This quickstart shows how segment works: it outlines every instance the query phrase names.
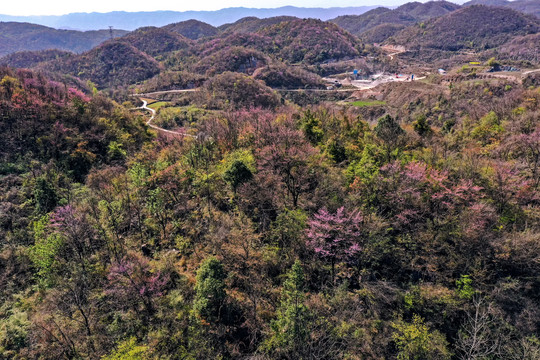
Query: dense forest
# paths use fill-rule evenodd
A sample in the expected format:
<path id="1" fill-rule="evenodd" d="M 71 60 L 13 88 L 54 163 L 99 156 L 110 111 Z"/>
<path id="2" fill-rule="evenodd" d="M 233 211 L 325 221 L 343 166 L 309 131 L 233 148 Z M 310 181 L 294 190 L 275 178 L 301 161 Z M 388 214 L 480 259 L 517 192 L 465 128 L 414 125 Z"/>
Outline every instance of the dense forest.
<path id="1" fill-rule="evenodd" d="M 249 18 L 218 30 L 195 21 L 161 28 L 142 28 L 121 39 L 113 39 L 79 56 L 58 51 L 10 55 L 13 67 L 0 68 L 0 359 L 394 359 L 398 360 L 489 359 L 540 359 L 540 75 L 537 70 L 492 75 L 486 71 L 512 65 L 539 68 L 538 59 L 522 48 L 538 37 L 537 18 L 506 9 L 475 6 L 447 13 L 431 3 L 424 14 L 413 5 L 401 9 L 426 19 L 424 45 L 444 36 L 444 24 L 463 24 L 475 13 L 478 17 L 511 16 L 517 25 L 494 35 L 493 47 L 477 49 L 481 61 L 463 64 L 459 54 L 448 61 L 450 74 L 428 73 L 414 53 L 390 56 L 332 23 L 283 17 L 259 21 Z M 365 90 L 329 88 L 327 76 L 348 77 L 351 65 L 371 75 L 377 71 L 426 71 L 418 81 L 390 81 Z M 403 29 L 389 43 L 421 28 L 415 24 Z M 141 98 L 156 114 L 152 128 L 145 125 L 153 114 L 141 107 Z M 490 37 L 488 24 L 472 37 Z M 160 96 L 146 92 L 181 89 Z M 372 20 L 388 11 L 378 10 L 367 16 Z"/>

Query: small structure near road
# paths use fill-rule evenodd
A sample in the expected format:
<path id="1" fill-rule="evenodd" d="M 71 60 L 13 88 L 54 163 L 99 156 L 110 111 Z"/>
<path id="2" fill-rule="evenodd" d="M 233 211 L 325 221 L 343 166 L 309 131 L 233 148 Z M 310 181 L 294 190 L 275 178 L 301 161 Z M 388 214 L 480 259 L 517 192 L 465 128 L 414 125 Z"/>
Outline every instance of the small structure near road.
<path id="1" fill-rule="evenodd" d="M 521 69 L 510 66 L 504 66 L 496 65 L 486 71 L 487 72 L 491 73 L 496 72 L 519 72 L 520 70 Z"/>
<path id="2" fill-rule="evenodd" d="M 334 80 L 331 84 L 326 87 L 326 90 L 334 90 L 342 87 L 342 85 L 340 81 L 336 80 Z"/>

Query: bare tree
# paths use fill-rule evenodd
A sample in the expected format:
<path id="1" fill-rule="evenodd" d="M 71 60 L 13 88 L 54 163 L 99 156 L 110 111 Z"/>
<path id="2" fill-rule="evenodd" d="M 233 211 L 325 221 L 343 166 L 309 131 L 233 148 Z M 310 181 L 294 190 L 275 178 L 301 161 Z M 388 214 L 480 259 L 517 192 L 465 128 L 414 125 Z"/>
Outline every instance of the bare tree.
<path id="1" fill-rule="evenodd" d="M 499 352 L 501 343 L 498 335 L 494 334 L 493 329 L 496 321 L 491 303 L 482 297 L 475 297 L 473 300 L 473 307 L 472 311 L 467 313 L 467 317 L 459 333 L 456 345 L 459 355 L 459 359 L 468 360 L 484 359 L 497 354 Z"/>

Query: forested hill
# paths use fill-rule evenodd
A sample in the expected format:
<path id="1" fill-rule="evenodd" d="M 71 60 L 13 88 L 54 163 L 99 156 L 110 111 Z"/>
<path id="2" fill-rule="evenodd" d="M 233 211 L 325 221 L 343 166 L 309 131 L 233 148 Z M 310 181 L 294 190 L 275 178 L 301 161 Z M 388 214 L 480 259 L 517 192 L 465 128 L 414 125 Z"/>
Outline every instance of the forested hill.
<path id="1" fill-rule="evenodd" d="M 122 85 L 135 83 L 149 78 L 159 73 L 160 67 L 158 62 L 149 55 L 139 50 L 134 46 L 126 42 L 120 41 L 109 41 L 91 50 L 80 55 L 75 55 L 56 59 L 49 62 L 43 63 L 42 68 L 61 73 L 74 75 L 84 80 L 89 80 L 93 81 L 100 87 L 112 87 Z"/>
<path id="2" fill-rule="evenodd" d="M 202 79 L 227 71 L 242 72 L 265 80 L 274 87 L 291 87 L 295 86 L 321 88 L 322 84 L 319 75 L 301 68 L 291 68 L 286 63 L 298 63 L 303 65 L 319 65 L 325 62 L 343 61 L 378 53 L 375 49 L 365 47 L 358 39 L 334 24 L 317 20 L 286 17 L 264 19 L 249 18 L 236 24 L 231 24 L 227 29 L 212 37 L 203 37 L 196 41 L 186 38 L 175 31 L 176 24 L 162 28 L 148 27 L 139 29 L 124 36 L 110 40 L 83 54 L 73 54 L 54 51 L 16 53 L 0 59 L 0 63 L 22 67 L 31 67 L 63 73 L 94 82 L 98 88 L 102 88 L 134 85 L 150 78 L 164 70 L 173 71 L 181 70 L 193 80 L 180 81 L 179 86 L 185 86 L 189 83 L 201 83 Z M 171 86 L 164 83 L 163 87 Z M 316 37 L 311 35 L 318 32 Z"/>
<path id="3" fill-rule="evenodd" d="M 56 49 L 79 53 L 86 51 L 98 45 L 104 41 L 110 39 L 110 30 L 85 31 L 87 32 L 68 30 L 59 30 L 35 24 L 11 22 L 0 22 L 0 56 L 19 51 L 27 50 L 25 51 L 52 49 Z M 128 33 L 122 30 L 113 30 L 113 36 L 117 37 Z"/>
<path id="4" fill-rule="evenodd" d="M 210 36 L 217 35 L 218 29 L 206 23 L 196 20 L 191 19 L 186 21 L 175 23 L 170 24 L 163 27 L 164 29 L 178 33 L 190 39 L 195 40 L 201 38 Z"/>
<path id="5" fill-rule="evenodd" d="M 403 25 L 403 27 L 432 18 L 441 16 L 460 8 L 460 6 L 446 1 L 430 1 L 426 3 L 413 2 L 405 4 L 393 10 L 387 8 L 381 7 L 371 10 L 361 15 L 349 15 L 343 16 L 330 20 L 353 34 L 360 36 L 367 31 L 382 25 Z"/>
<path id="6" fill-rule="evenodd" d="M 503 6 L 522 12 L 535 15 L 540 17 L 540 3 L 536 0 L 516 0 L 512 1 L 502 0 L 473 0 L 464 4 L 464 6 L 477 5 Z"/>
<path id="7" fill-rule="evenodd" d="M 464 48 L 480 50 L 492 48 L 502 45 L 513 37 L 534 34 L 540 31 L 540 19 L 532 15 L 527 15 L 508 8 L 479 5 L 475 5 L 462 8 L 443 16 L 405 29 L 395 35 L 392 39 L 395 43 L 406 45 L 411 49 L 418 48 L 431 48 L 447 50 L 458 50 Z"/>

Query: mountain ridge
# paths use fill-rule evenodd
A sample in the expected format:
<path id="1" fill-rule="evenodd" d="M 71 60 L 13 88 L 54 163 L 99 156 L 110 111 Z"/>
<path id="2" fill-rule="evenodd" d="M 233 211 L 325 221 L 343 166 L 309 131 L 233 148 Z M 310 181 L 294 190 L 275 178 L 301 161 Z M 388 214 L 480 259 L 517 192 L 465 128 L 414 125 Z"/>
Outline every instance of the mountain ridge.
<path id="1" fill-rule="evenodd" d="M 36 24 L 11 22 L 0 22 L 0 56 L 20 51 L 33 51 L 40 50 L 55 49 L 81 53 L 90 49 L 96 46 L 110 38 L 110 30 L 93 30 L 84 32 L 73 30 L 60 30 Z M 128 32 L 121 30 L 113 30 L 113 37 L 118 37 L 126 34 Z"/>
<path id="2" fill-rule="evenodd" d="M 0 14 L 0 21 L 7 21 L 28 22 L 60 29 L 67 28 L 81 30 L 91 30 L 112 27 L 128 30 L 134 30 L 139 27 L 152 26 L 158 27 L 194 19 L 207 23 L 213 26 L 218 26 L 228 23 L 232 23 L 244 17 L 252 16 L 265 18 L 285 15 L 306 18 L 318 18 L 325 20 L 348 14 L 361 14 L 378 6 L 338 7 L 322 8 L 318 7 L 310 8 L 305 8 L 290 6 L 275 8 L 261 8 L 231 7 L 213 11 L 187 11 L 183 12 L 171 11 L 129 12 L 119 11 L 104 13 L 73 13 L 64 15 L 36 16 L 13 16 Z"/>

